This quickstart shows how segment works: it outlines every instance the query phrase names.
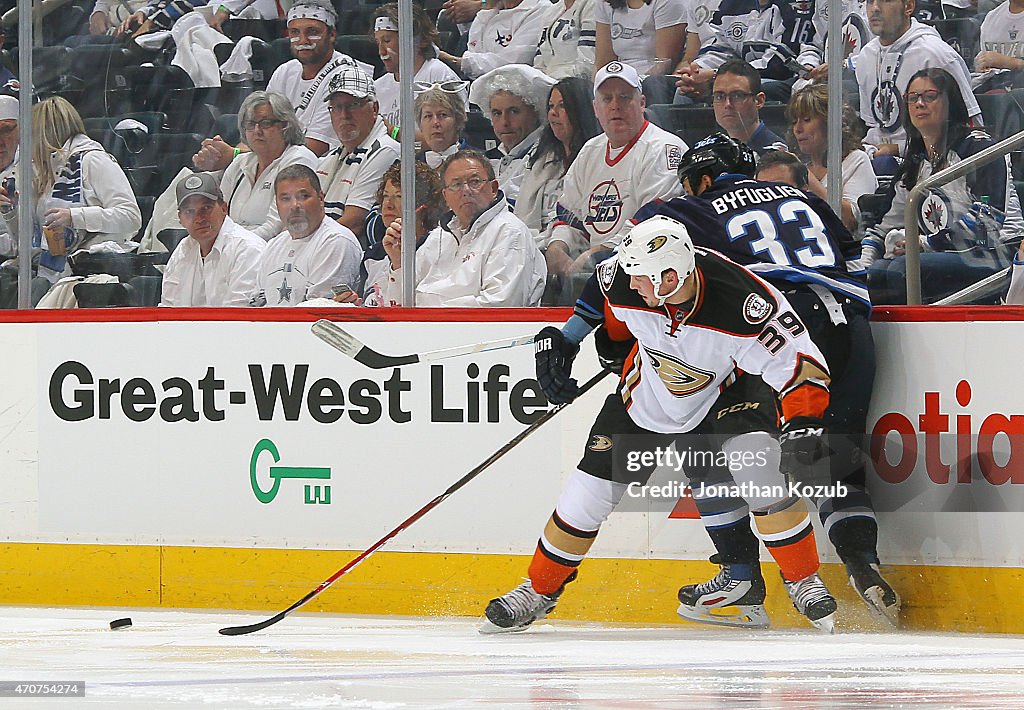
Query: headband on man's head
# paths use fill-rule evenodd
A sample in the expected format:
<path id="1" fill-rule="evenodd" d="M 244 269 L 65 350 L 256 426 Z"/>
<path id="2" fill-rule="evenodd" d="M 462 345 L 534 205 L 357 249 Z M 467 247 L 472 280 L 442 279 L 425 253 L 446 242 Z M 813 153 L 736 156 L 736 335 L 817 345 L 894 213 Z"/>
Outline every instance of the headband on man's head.
<path id="1" fill-rule="evenodd" d="M 287 21 L 291 21 L 295 19 L 311 19 L 320 21 L 332 28 L 336 26 L 337 22 L 337 16 L 334 7 L 312 2 L 300 2 L 290 8 L 287 15 Z"/>
<path id="2" fill-rule="evenodd" d="M 397 23 L 388 16 L 377 17 L 374 22 L 374 31 L 391 31 L 398 32 L 399 30 Z"/>

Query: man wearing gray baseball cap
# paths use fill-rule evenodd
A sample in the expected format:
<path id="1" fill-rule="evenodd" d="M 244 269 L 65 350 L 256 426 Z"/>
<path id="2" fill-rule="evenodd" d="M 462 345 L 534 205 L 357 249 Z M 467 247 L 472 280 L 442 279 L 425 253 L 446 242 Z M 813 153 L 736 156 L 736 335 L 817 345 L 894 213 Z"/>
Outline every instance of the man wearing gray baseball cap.
<path id="1" fill-rule="evenodd" d="M 178 207 L 178 218 L 189 234 L 173 251 L 165 269 L 160 306 L 183 307 L 247 307 L 256 292 L 257 273 L 260 259 L 266 247 L 265 241 L 232 221 L 216 177 L 206 172 L 186 176 L 176 184 L 175 191 Z"/>

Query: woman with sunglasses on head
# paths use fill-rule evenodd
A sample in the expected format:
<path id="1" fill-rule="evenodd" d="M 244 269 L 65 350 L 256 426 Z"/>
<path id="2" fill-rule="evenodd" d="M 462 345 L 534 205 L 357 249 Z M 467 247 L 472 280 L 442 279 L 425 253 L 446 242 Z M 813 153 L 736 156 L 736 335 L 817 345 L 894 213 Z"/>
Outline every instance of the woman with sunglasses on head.
<path id="1" fill-rule="evenodd" d="M 994 160 L 961 177 L 930 190 L 921 202 L 917 217 L 920 230 L 922 299 L 929 303 L 951 294 L 1005 267 L 999 245 L 1024 233 L 1024 223 L 1006 159 Z M 885 257 L 875 261 L 868 275 L 874 303 L 906 303 L 904 207 L 910 190 L 922 180 L 993 145 L 995 141 L 984 131 L 971 128 L 967 109 L 955 79 L 943 69 L 920 70 L 910 80 L 905 97 L 904 126 L 908 139 L 905 161 L 893 183 L 892 204 L 878 225 L 870 229 L 864 239 L 865 251 Z"/>
<path id="2" fill-rule="evenodd" d="M 268 241 L 284 229 L 275 204 L 273 184 L 278 171 L 289 165 L 302 164 L 315 169 L 320 159 L 306 146 L 304 133 L 291 105 L 285 97 L 273 92 L 255 91 L 244 100 L 239 110 L 238 123 L 243 142 L 249 147 L 251 151 L 238 153 L 224 171 L 221 180 L 221 189 L 228 207 L 228 215 L 239 225 Z"/>
<path id="3" fill-rule="evenodd" d="M 397 3 L 391 2 L 376 9 L 370 34 L 377 43 L 378 52 L 386 73 L 374 81 L 379 107 L 379 113 L 396 139 L 399 126 L 400 98 L 398 11 Z M 415 49 L 413 60 L 413 85 L 448 84 L 454 82 L 461 85 L 462 99 L 468 100 L 466 85 L 452 69 L 436 58 L 436 44 L 439 40 L 438 31 L 434 23 L 419 5 L 413 4 L 413 29 Z"/>
<path id="4" fill-rule="evenodd" d="M 563 180 L 566 172 L 586 142 L 601 132 L 594 112 L 592 99 L 593 89 L 589 79 L 573 77 L 560 80 L 551 88 L 547 102 L 547 123 L 536 146 L 527 157 L 525 171 L 514 213 L 527 225 L 538 240 L 538 246 L 547 241 L 546 230 L 555 218 L 555 205 L 562 192 Z"/>

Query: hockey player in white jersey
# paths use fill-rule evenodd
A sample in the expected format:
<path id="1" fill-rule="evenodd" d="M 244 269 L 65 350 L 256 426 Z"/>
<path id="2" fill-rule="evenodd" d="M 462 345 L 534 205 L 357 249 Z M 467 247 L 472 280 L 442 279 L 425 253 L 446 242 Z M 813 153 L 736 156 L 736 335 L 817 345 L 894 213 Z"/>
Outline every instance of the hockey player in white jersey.
<path id="1" fill-rule="evenodd" d="M 604 132 L 586 143 L 565 175 L 563 193 L 556 206 L 556 219 L 551 228 L 546 252 L 549 274 L 568 276 L 589 271 L 594 254 L 617 246 L 629 220 L 640 206 L 653 199 L 677 196 L 682 190 L 675 176 L 679 160 L 688 147 L 681 138 L 648 122 L 644 115 L 645 100 L 641 92 L 641 80 L 635 68 L 614 60 L 598 71 L 595 78 L 594 103 L 595 113 Z"/>
<path id="2" fill-rule="evenodd" d="M 681 215 L 687 224 L 660 215 L 634 227 L 621 243 L 617 256 L 600 263 L 573 315 L 561 330 L 548 326 L 534 339 L 539 383 L 551 402 L 572 402 L 579 390 L 569 371 L 582 339 L 601 322 L 597 344 L 634 335 L 637 342 L 626 358 L 617 392 L 609 395 L 595 422 L 582 460 L 567 482 L 537 545 L 527 582 L 487 604 L 485 632 L 521 630 L 553 610 L 566 584 L 574 579 L 601 526 L 632 483 L 645 483 L 654 469 L 615 465 L 636 450 L 638 434 L 648 437 L 640 448 L 675 442 L 675 447 L 720 453 L 765 452 L 737 467 L 716 464 L 687 466 L 687 476 L 706 485 L 731 484 L 754 511 L 758 532 L 780 568 L 785 585 L 798 610 L 819 628 L 831 632 L 836 603 L 816 573 L 819 565 L 811 523 L 804 500 L 783 490 L 780 460 L 808 461 L 819 455 L 825 433 L 820 420 L 828 403 L 828 371 L 823 357 L 781 292 L 719 253 L 693 247 L 690 231 L 721 228 L 702 211 Z M 776 392 L 786 419 L 786 437 L 780 451 Z M 748 612 L 764 617 L 763 607 Z"/>
<path id="3" fill-rule="evenodd" d="M 906 135 L 903 128 L 904 96 L 911 77 L 923 68 L 944 68 L 957 82 L 974 125 L 981 125 L 981 111 L 972 91 L 968 69 L 962 57 L 942 39 L 937 31 L 913 18 L 915 0 L 867 0 L 869 28 L 876 35 L 857 56 L 847 61 L 854 65 L 860 94 L 860 114 L 869 129 L 864 143 L 876 146 L 879 154 L 898 155 L 904 152 Z"/>

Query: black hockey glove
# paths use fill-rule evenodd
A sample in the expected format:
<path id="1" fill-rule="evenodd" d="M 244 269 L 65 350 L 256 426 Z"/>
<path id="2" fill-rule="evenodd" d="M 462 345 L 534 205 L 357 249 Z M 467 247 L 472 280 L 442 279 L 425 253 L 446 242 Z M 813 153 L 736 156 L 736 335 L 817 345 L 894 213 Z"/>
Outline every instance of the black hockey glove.
<path id="1" fill-rule="evenodd" d="M 828 454 L 827 440 L 827 430 L 823 421 L 816 417 L 794 417 L 783 425 L 779 438 L 782 454 L 782 460 L 781 464 L 783 473 L 789 473 L 809 467 Z"/>
<path id="2" fill-rule="evenodd" d="M 600 327 L 594 333 L 596 349 L 600 364 L 603 368 L 617 375 L 621 374 L 626 360 L 636 341 L 634 337 L 621 341 L 611 339 L 605 327 Z"/>
<path id="3" fill-rule="evenodd" d="M 579 388 L 576 380 L 570 377 L 572 363 L 579 350 L 579 346 L 568 342 L 560 330 L 548 325 L 536 335 L 534 339 L 537 380 L 548 401 L 554 404 L 563 404 L 572 402 L 579 395 Z"/>

